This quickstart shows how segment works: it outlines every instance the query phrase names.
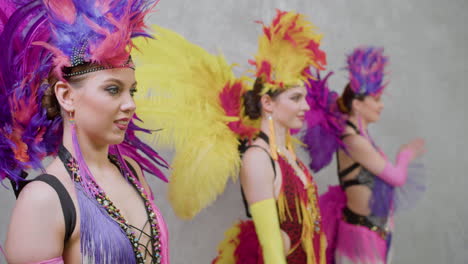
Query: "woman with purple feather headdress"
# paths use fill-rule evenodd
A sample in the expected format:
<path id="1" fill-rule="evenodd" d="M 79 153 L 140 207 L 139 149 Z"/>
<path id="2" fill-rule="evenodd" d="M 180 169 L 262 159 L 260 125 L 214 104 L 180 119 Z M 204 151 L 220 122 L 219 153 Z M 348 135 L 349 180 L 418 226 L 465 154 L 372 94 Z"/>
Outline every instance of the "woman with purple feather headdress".
<path id="1" fill-rule="evenodd" d="M 327 256 L 327 263 L 355 263 L 384 264 L 389 263 L 388 253 L 390 249 L 393 223 L 393 212 L 401 206 L 402 188 L 411 189 L 411 193 L 421 193 L 423 187 L 413 175 L 407 176 L 420 170 L 412 170 L 412 162 L 425 152 L 425 142 L 421 139 L 416 139 L 402 146 L 396 158 L 396 163 L 392 164 L 382 151 L 375 145 L 367 130 L 367 125 L 378 121 L 383 107 L 381 97 L 385 84 L 383 84 L 384 69 L 388 61 L 381 48 L 369 47 L 360 47 L 348 56 L 348 68 L 350 75 L 350 81 L 339 99 L 322 81 L 311 82 L 313 88 L 321 96 L 316 96 L 311 108 L 322 114 L 323 120 L 310 123 L 303 140 L 307 145 L 312 161 L 310 165 L 313 170 L 317 171 L 329 164 L 336 151 L 340 186 L 333 186 L 320 197 L 320 206 L 328 241 Z"/>
<path id="2" fill-rule="evenodd" d="M 153 9 L 158 1 L 142 0 L 28 0 L 7 1 L 1 0 L 0 15 L 0 116 L 0 182 L 9 178 L 18 197 L 13 211 L 5 245 L 5 252 L 8 263 L 169 263 L 167 226 L 154 202 L 154 198 L 142 171 L 150 172 L 165 181 L 167 180 L 158 167 L 167 168 L 167 163 L 150 147 L 137 138 L 136 132 L 152 132 L 136 125 L 134 121 L 140 121 L 135 114 L 136 107 L 133 96 L 136 91 L 135 68 L 130 57 L 134 37 L 151 37 L 146 31 L 144 19 Z M 28 170 L 41 170 L 42 174 L 31 180 L 26 180 Z M 42 163 L 47 156 L 56 156 L 46 168 Z"/>

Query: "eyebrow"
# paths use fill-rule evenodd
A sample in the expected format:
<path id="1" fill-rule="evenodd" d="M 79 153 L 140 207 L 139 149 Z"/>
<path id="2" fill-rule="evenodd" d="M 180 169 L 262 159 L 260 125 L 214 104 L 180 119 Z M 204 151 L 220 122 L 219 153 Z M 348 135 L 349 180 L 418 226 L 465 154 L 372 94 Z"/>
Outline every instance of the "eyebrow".
<path id="1" fill-rule="evenodd" d="M 294 96 L 301 95 L 299 96 L 303 96 L 307 95 L 301 92 L 295 92 L 293 93 L 289 96 Z"/>
<path id="2" fill-rule="evenodd" d="M 120 80 L 116 78 L 111 78 L 107 79 L 103 82 L 107 83 L 110 82 L 114 82 L 120 85 L 121 86 L 125 86 L 125 84 Z M 135 87 L 137 84 L 136 80 L 130 87 Z"/>

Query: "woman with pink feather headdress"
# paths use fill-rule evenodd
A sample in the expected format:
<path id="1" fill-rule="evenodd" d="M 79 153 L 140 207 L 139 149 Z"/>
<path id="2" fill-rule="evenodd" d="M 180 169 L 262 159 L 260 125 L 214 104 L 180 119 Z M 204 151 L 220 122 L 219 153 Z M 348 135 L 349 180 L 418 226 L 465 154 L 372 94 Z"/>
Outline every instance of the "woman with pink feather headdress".
<path id="1" fill-rule="evenodd" d="M 136 132 L 152 132 L 135 125 L 139 120 L 135 114 L 136 106 L 133 96 L 136 91 L 135 68 L 130 57 L 134 37 L 151 37 L 146 31 L 145 18 L 158 1 L 142 0 L 19 0 L 15 1 L 1 1 L 0 14 L 0 82 L 0 180 L 9 179 L 18 197 L 12 214 L 5 245 L 6 260 L 12 263 L 169 263 L 167 229 L 144 175 L 143 170 L 167 181 L 158 167 L 167 168 L 167 163 L 150 147 L 137 138 Z M 36 179 L 26 180 L 26 170 L 40 169 L 42 173 Z M 47 156 L 56 156 L 46 168 L 42 163 Z"/>
<path id="2" fill-rule="evenodd" d="M 392 164 L 386 156 L 376 145 L 370 136 L 367 129 L 368 125 L 379 120 L 383 105 L 381 98 L 384 87 L 383 79 L 388 59 L 383 53 L 383 49 L 374 47 L 361 47 L 356 49 L 348 57 L 348 69 L 351 79 L 339 99 L 335 92 L 330 92 L 325 82 L 312 82 L 312 89 L 321 96 L 315 96 L 311 107 L 321 114 L 325 122 L 317 122 L 318 125 L 309 127 L 303 138 L 312 160 L 310 166 L 315 172 L 328 165 L 336 151 L 337 155 L 338 173 L 340 186 L 331 186 L 328 191 L 320 197 L 319 201 L 328 242 L 327 255 L 327 263 L 385 264 L 389 262 L 394 212 L 406 203 L 414 201 L 417 194 L 421 194 L 424 188 L 418 176 L 421 167 L 412 162 L 425 152 L 425 142 L 421 139 L 416 139 L 402 146 L 396 158 L 396 163 Z"/>

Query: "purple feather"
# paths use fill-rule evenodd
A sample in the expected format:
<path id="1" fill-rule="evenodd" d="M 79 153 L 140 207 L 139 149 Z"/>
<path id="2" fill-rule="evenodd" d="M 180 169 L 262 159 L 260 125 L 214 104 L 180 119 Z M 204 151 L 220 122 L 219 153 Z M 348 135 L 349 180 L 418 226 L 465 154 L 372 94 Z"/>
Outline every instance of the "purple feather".
<path id="1" fill-rule="evenodd" d="M 106 34 L 122 33 L 117 35 L 121 54 L 106 53 L 104 60 L 109 59 L 109 64 L 121 60 L 120 56 L 128 60 L 128 51 L 124 48 L 131 44 L 130 36 L 150 36 L 145 31 L 144 17 L 158 1 L 150 0 L 104 0 L 100 1 L 90 0 L 52 0 L 45 2 L 41 0 L 24 0 L 8 1 L 0 0 L 0 80 L 0 152 L 0 181 L 7 178 L 17 182 L 22 180 L 21 171 L 32 169 L 43 169 L 41 162 L 44 157 L 55 154 L 62 139 L 62 119 L 59 115 L 50 121 L 47 117 L 46 111 L 42 106 L 42 98 L 49 85 L 43 82 L 54 68 L 60 70 L 64 63 L 71 60 L 74 47 L 81 45 L 84 38 L 88 45 L 84 59 L 99 56 L 90 52 L 111 41 Z M 142 169 L 166 180 L 158 166 L 167 167 L 167 163 L 153 150 L 135 136 L 134 131 L 150 132 L 132 125 L 122 145 L 122 152 L 139 162 Z M 146 156 L 141 155 L 138 150 Z"/>
<path id="2" fill-rule="evenodd" d="M 380 93 L 386 85 L 383 82 L 385 71 L 385 67 L 388 62 L 388 57 L 383 55 L 383 48 L 371 47 L 359 47 L 353 51 L 353 53 L 348 56 L 347 61 L 349 73 L 350 85 L 355 94 L 362 95 L 376 95 Z"/>
<path id="3" fill-rule="evenodd" d="M 305 114 L 305 118 L 307 127 L 302 137 L 302 141 L 306 144 L 306 148 L 311 158 L 309 166 L 315 173 L 320 170 L 331 162 L 333 155 L 343 143 L 340 138 L 344 127 L 345 117 L 338 109 L 336 103 L 338 96 L 336 93 L 329 90 L 327 82 L 328 78 L 332 75 L 332 71 L 322 80 L 317 72 L 317 80 L 309 79 L 306 83 L 307 95 L 306 99 L 311 109 Z"/>
<path id="4" fill-rule="evenodd" d="M 134 120 L 142 121 L 135 115 L 130 123 L 126 134 L 125 139 L 122 143 L 118 145 L 118 149 L 123 156 L 127 156 L 131 158 L 137 162 L 143 171 L 145 171 L 154 175 L 166 182 L 168 181 L 166 177 L 158 167 L 169 168 L 169 164 L 153 149 L 145 143 L 138 138 L 135 134 L 136 131 L 147 133 L 152 133 L 152 131 L 142 128 L 138 126 L 134 123 Z M 117 154 L 115 149 L 112 154 Z"/>
<path id="5" fill-rule="evenodd" d="M 49 133 L 60 131 L 61 122 L 59 117 L 53 120 L 47 119 L 45 110 L 40 107 L 42 97 L 47 85 L 42 85 L 42 80 L 47 77 L 51 68 L 51 54 L 43 48 L 31 45 L 33 41 L 46 41 L 49 37 L 47 28 L 44 24 L 45 16 L 41 1 L 30 1 L 21 6 L 15 6 L 11 1 L 6 5 L 2 5 L 2 16 L 8 16 L 8 20 L 2 19 L 2 30 L 0 34 L 0 83 L 0 101 L 5 103 L 0 104 L 0 155 L 2 159 L 0 163 L 0 179 L 9 178 L 17 182 L 21 180 L 21 170 L 42 168 L 41 159 L 46 156 L 55 153 L 61 133 Z"/>

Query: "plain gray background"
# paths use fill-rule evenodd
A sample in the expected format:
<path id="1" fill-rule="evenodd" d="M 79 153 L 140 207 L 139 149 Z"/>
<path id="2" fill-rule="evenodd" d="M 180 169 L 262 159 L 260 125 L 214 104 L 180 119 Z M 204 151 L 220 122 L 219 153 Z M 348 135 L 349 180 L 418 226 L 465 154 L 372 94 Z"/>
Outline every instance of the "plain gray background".
<path id="1" fill-rule="evenodd" d="M 336 71 L 331 80 L 331 88 L 341 92 L 346 82 L 347 75 L 343 68 L 346 54 L 360 44 L 370 44 L 383 46 L 390 57 L 390 82 L 384 100 L 386 108 L 380 122 L 371 127 L 372 135 L 387 154 L 393 157 L 400 145 L 415 136 L 422 136 L 427 140 L 428 152 L 424 159 L 428 174 L 428 190 L 423 199 L 414 210 L 398 214 L 396 221 L 396 234 L 394 240 L 394 263 L 468 263 L 468 237 L 466 225 L 468 220 L 466 167 L 468 162 L 467 117 L 468 109 L 465 105 L 468 95 L 465 87 L 468 73 L 467 60 L 468 33 L 465 27 L 467 20 L 468 0 L 415 0 L 411 1 L 397 0 L 336 0 L 332 1 L 304 0 L 190 0 L 161 0 L 157 12 L 150 18 L 152 22 L 179 32 L 191 41 L 213 52 L 222 51 L 230 62 L 240 63 L 244 68 L 256 50 L 257 38 L 262 28 L 253 21 L 262 20 L 269 23 L 275 14 L 275 8 L 298 11 L 307 15 L 324 35 L 322 47 L 328 54 L 329 69 Z M 217 243 L 223 238 L 224 231 L 235 221 L 244 215 L 238 183 L 230 183 L 225 192 L 216 203 L 205 210 L 192 221 L 181 221 L 176 218 L 166 199 L 166 185 L 150 176 L 150 181 L 156 196 L 156 203 L 161 209 L 170 229 L 171 260 L 173 264 L 195 263 L 208 264 L 216 254 Z M 4 240 L 11 210 L 14 203 L 13 194 L 2 189 L 0 193 L 0 241 Z M 327 185 L 338 183 L 334 163 L 325 170 L 315 175 L 321 192 L 325 191 Z M 170 160 L 171 152 L 163 149 L 163 154 Z M 306 156 L 301 153 L 301 158 L 306 161 Z"/>

